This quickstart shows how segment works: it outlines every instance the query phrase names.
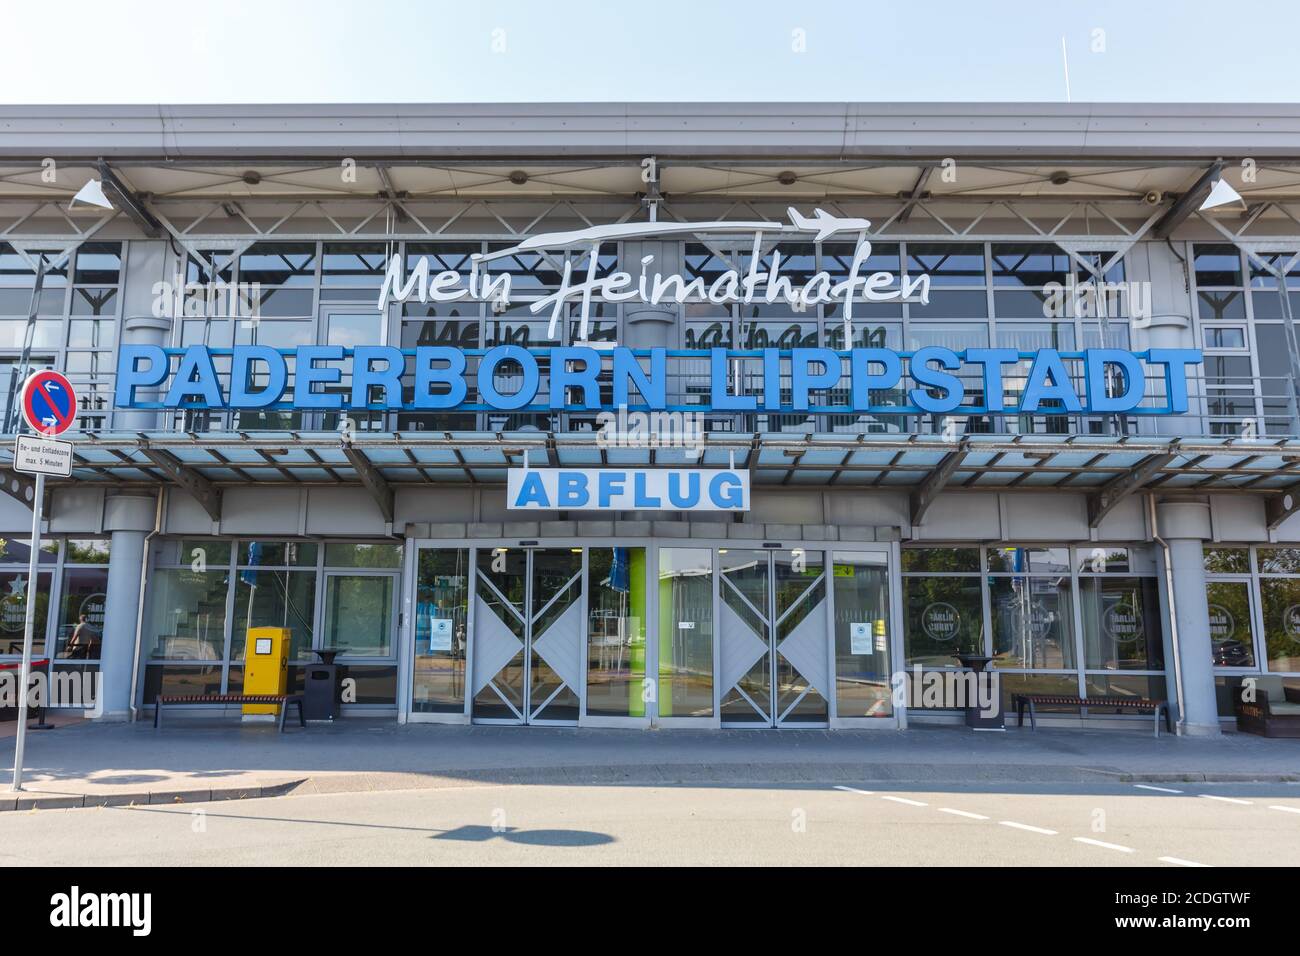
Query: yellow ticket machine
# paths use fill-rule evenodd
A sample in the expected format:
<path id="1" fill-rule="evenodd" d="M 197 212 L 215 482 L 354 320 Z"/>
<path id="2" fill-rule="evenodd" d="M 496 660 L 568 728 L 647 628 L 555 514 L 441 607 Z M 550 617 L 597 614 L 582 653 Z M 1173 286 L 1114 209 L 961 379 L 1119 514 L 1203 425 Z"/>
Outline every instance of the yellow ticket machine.
<path id="1" fill-rule="evenodd" d="M 287 667 L 291 632 L 290 628 L 274 627 L 256 627 L 247 629 L 243 693 L 248 694 L 285 694 L 287 690 Z M 274 715 L 279 714 L 279 704 L 244 704 L 243 715 Z"/>

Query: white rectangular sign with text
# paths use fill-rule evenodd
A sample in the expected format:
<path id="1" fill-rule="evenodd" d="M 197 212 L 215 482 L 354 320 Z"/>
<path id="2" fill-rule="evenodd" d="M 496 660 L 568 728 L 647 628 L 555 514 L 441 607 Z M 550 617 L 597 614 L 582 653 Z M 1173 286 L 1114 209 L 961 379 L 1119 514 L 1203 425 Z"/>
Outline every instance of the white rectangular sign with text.
<path id="1" fill-rule="evenodd" d="M 516 510 L 679 511 L 748 511 L 750 504 L 750 483 L 748 471 L 734 469 L 620 468 L 586 469 L 546 468 L 512 469 L 508 474 L 508 508 Z"/>

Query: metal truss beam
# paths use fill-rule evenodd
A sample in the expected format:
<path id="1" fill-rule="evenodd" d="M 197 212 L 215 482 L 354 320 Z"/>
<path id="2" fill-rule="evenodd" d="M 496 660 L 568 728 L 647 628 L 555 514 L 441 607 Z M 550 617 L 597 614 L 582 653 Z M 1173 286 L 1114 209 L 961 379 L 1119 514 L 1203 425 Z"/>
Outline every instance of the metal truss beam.
<path id="1" fill-rule="evenodd" d="M 907 201 L 905 207 L 898 213 L 896 223 L 902 224 L 907 222 L 916 203 L 925 196 L 925 188 L 934 171 L 934 166 L 928 166 L 922 169 L 911 191 L 904 197 Z"/>
<path id="2" fill-rule="evenodd" d="M 1156 454 L 1144 459 L 1128 473 L 1112 480 L 1095 493 L 1089 495 L 1087 503 L 1089 528 L 1096 529 L 1104 518 L 1122 501 L 1140 489 L 1177 456 L 1172 454 Z"/>
<path id="3" fill-rule="evenodd" d="M 343 453 L 357 473 L 359 478 L 378 506 L 386 522 L 390 524 L 394 521 L 394 494 L 388 482 L 363 452 L 349 444 L 342 444 Z"/>
<path id="4" fill-rule="evenodd" d="M 220 521 L 222 512 L 222 491 L 206 477 L 183 463 L 168 451 L 144 447 L 139 450 L 172 481 L 193 497 L 204 509 L 214 522 Z"/>
<path id="5" fill-rule="evenodd" d="M 1214 184 L 1222 176 L 1223 162 L 1218 160 L 1208 168 L 1197 180 L 1174 204 L 1161 218 L 1152 229 L 1155 238 L 1162 239 L 1168 238 L 1172 232 L 1195 212 L 1208 195 Z"/>
<path id="6" fill-rule="evenodd" d="M 104 188 L 116 205 L 141 228 L 144 233 L 151 238 L 156 238 L 162 229 L 161 224 L 145 206 L 140 197 L 117 177 L 108 163 L 101 160 L 96 164 Z"/>
<path id="7" fill-rule="evenodd" d="M 969 446 L 964 440 L 957 449 L 945 455 L 918 488 L 913 490 L 909 497 L 910 524 L 914 527 L 918 526 L 931 505 L 947 484 L 968 453 Z"/>

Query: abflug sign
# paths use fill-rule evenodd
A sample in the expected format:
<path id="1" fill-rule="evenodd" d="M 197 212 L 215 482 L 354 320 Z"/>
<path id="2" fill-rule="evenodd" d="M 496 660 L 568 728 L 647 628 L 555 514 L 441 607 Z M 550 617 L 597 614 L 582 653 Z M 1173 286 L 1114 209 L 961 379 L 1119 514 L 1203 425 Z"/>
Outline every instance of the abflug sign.
<path id="1" fill-rule="evenodd" d="M 123 345 L 119 350 L 115 404 L 124 408 L 469 411 L 635 410 L 680 411 L 1018 414 L 1031 412 L 1169 414 L 1187 410 L 1186 368 L 1202 362 L 1199 350 L 1153 349 L 1143 353 L 1101 348 L 1078 353 L 927 347 L 909 353 L 880 348 L 831 349 L 689 350 L 578 346 L 531 349 L 509 344 L 484 350 L 431 346 L 403 350 L 390 346 L 304 346 L 290 351 L 255 345 L 223 349 Z M 405 276 L 401 256 L 393 256 L 377 301 L 380 311 L 393 301 L 452 302 L 465 298 L 510 303 L 510 275 L 491 273 L 491 261 L 523 252 L 578 248 L 588 250 L 586 277 L 576 281 L 566 258 L 559 288 L 529 305 L 533 313 L 551 308 L 551 337 L 570 302 L 580 300 L 579 341 L 586 341 L 588 312 L 594 296 L 606 301 L 748 303 L 785 303 L 798 310 L 825 303 L 842 303 L 845 342 L 852 342 L 854 301 L 929 301 L 929 275 L 861 274 L 870 256 L 869 220 L 833 216 L 818 208 L 811 219 L 790 208 L 790 225 L 772 222 L 655 223 L 619 224 L 529 237 L 510 248 L 474 256 L 468 276 L 452 269 L 431 275 L 426 257 Z M 596 275 L 601 244 L 630 238 L 752 231 L 748 271 L 726 270 L 711 282 L 653 271 L 654 255 L 643 255 L 638 279 L 625 272 Z M 851 265 L 839 281 L 823 270 L 798 286 L 780 272 L 781 254 L 774 250 L 761 268 L 764 234 L 811 234 L 818 243 L 842 232 L 857 232 Z M 668 402 L 669 361 L 682 363 L 675 376 L 697 375 L 703 361 L 710 372 L 707 401 L 686 405 Z M 1030 365 L 1012 406 L 1004 403 L 1003 371 L 1026 360 Z M 1162 404 L 1143 403 L 1148 372 L 1164 380 Z M 981 381 L 982 403 L 967 402 L 963 371 Z M 742 372 L 757 388 L 737 389 L 734 380 Z M 218 375 L 216 358 L 231 370 Z"/>

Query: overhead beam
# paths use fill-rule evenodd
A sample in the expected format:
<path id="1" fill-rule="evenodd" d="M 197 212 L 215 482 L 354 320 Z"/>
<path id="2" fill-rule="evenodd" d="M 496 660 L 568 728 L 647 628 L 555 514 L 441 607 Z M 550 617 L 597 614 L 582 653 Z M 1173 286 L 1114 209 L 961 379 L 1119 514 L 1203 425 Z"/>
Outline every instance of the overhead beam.
<path id="1" fill-rule="evenodd" d="M 1300 483 L 1288 487 L 1280 493 L 1267 498 L 1265 504 L 1266 526 L 1269 531 L 1274 530 L 1294 514 L 1300 510 Z"/>
<path id="2" fill-rule="evenodd" d="M 119 179 L 107 162 L 99 160 L 97 166 L 102 185 L 110 200 L 141 228 L 149 238 L 155 238 L 160 234 L 162 223 L 147 209 L 139 196 Z"/>
<path id="3" fill-rule="evenodd" d="M 32 508 L 35 500 L 35 480 L 29 476 L 12 470 L 6 470 L 0 476 L 0 490 L 14 499 L 27 508 Z"/>
<path id="4" fill-rule="evenodd" d="M 910 495 L 909 501 L 910 509 L 910 524 L 914 527 L 919 525 L 928 509 L 947 484 L 968 453 L 967 443 L 963 440 L 957 449 L 945 455 L 921 484 Z"/>
<path id="5" fill-rule="evenodd" d="M 1087 502 L 1089 528 L 1096 529 L 1101 522 L 1119 503 L 1140 489 L 1177 456 L 1172 454 L 1151 455 L 1142 460 L 1133 470 L 1111 481 L 1089 497 Z"/>
<path id="6" fill-rule="evenodd" d="M 398 222 L 406 223 L 410 219 L 400 201 L 406 199 L 408 194 L 404 192 L 399 192 L 395 187 L 388 169 L 384 164 L 378 164 L 374 167 L 383 187 L 381 197 L 390 201 Z"/>
<path id="7" fill-rule="evenodd" d="M 907 222 L 917 202 L 924 197 L 926 186 L 933 173 L 935 166 L 926 166 L 921 171 L 913 187 L 906 197 L 907 203 L 896 219 L 896 223 L 901 224 Z"/>
<path id="8" fill-rule="evenodd" d="M 341 446 L 343 453 L 357 473 L 359 478 L 378 506 L 386 522 L 390 524 L 394 521 L 394 494 L 388 482 L 363 452 L 349 444 L 345 443 Z"/>
<path id="9" fill-rule="evenodd" d="M 1215 161 L 1197 180 L 1152 227 L 1152 233 L 1156 239 L 1167 239 L 1174 230 L 1199 209 L 1211 190 L 1222 174 L 1223 165 L 1222 161 Z"/>
<path id="10" fill-rule="evenodd" d="M 147 458 L 172 481 L 193 497 L 204 509 L 213 522 L 220 521 L 222 512 L 222 492 L 211 481 L 195 470 L 186 465 L 168 451 L 146 447 L 139 450 Z"/>

